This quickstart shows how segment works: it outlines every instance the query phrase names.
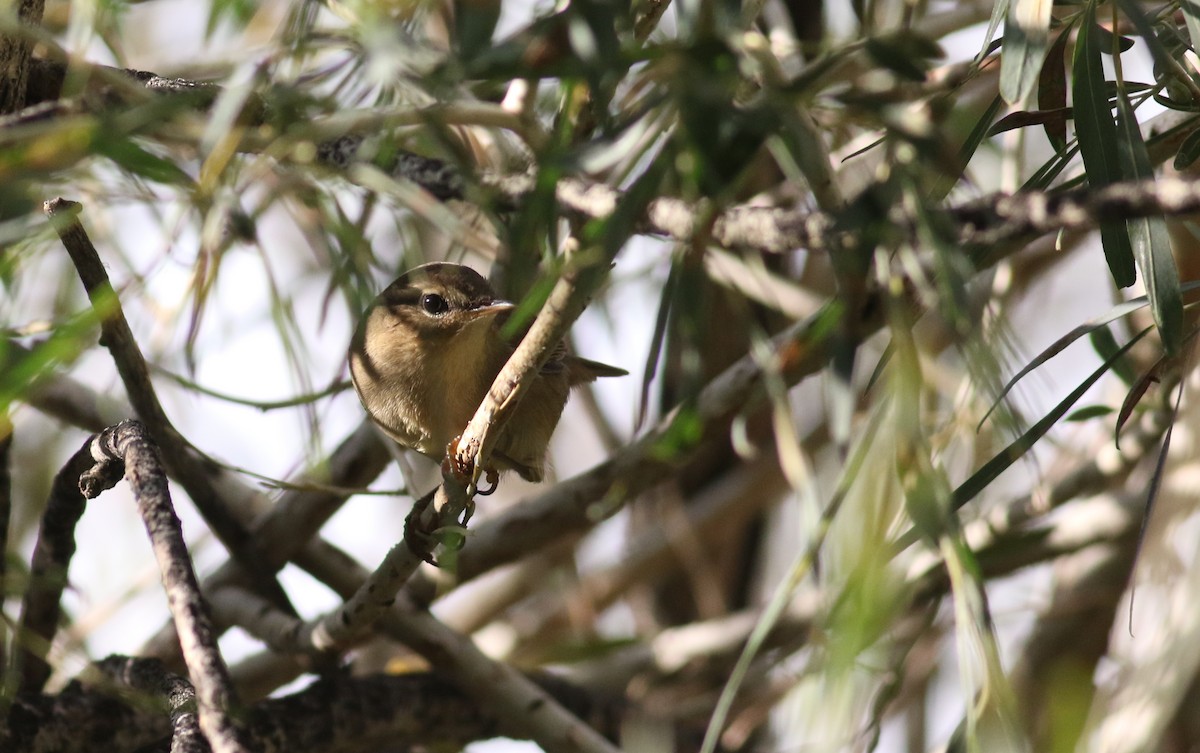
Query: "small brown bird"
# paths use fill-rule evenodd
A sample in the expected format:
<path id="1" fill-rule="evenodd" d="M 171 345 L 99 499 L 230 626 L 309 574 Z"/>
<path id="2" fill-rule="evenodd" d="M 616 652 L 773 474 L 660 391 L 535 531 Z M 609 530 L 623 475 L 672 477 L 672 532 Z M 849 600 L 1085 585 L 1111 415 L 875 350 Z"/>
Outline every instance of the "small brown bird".
<path id="1" fill-rule="evenodd" d="M 500 336 L 500 327 L 514 304 L 496 299 L 488 281 L 469 267 L 448 263 L 431 263 L 412 269 L 391 283 L 364 314 L 350 347 L 349 362 L 354 385 L 367 414 L 395 441 L 439 461 L 445 457 L 448 445 L 461 435 L 516 346 Z M 564 407 L 571 387 L 600 377 L 627 375 L 624 370 L 571 355 L 561 343 L 541 370 L 504 427 L 491 454 L 488 471 L 514 470 L 525 480 L 541 482 L 548 443 Z"/>

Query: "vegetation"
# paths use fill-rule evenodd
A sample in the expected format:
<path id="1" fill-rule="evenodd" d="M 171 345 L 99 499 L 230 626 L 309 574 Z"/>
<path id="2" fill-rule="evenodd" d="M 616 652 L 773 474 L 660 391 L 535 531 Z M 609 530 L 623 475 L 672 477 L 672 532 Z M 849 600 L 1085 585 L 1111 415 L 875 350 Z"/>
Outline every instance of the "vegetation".
<path id="1" fill-rule="evenodd" d="M 0 750 L 450 750 L 502 736 L 548 751 L 1187 750 L 1195 739 L 1197 560 L 1190 530 L 1191 406 L 1200 202 L 1200 14 L 1183 2 L 822 3 L 703 0 L 537 4 L 388 2 L 22 3 L 0 15 L 0 541 L 4 541 Z M 348 383 L 345 356 L 359 314 L 405 268 L 443 258 L 485 271 L 532 333 L 465 433 L 456 459 L 482 466 L 508 404 L 567 330 L 574 352 L 632 372 L 576 391 L 552 446 L 552 479 L 538 486 L 505 476 L 494 496 L 474 498 L 474 482 L 392 448 L 367 420 Z"/>

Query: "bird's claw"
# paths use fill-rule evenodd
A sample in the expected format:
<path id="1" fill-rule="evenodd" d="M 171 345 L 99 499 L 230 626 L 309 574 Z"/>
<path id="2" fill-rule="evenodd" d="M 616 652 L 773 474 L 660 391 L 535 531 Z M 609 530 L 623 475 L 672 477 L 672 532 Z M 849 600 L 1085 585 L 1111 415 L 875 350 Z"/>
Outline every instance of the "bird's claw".
<path id="1" fill-rule="evenodd" d="M 477 494 L 481 496 L 489 496 L 495 492 L 498 486 L 499 472 L 493 468 L 486 468 L 484 472 L 484 477 L 489 486 L 487 490 L 477 487 Z"/>
<path id="2" fill-rule="evenodd" d="M 495 468 L 484 468 L 483 476 L 489 486 L 486 490 L 478 486 L 475 477 L 475 465 L 472 456 L 468 454 L 460 453 L 459 444 L 463 436 L 459 435 L 448 443 L 442 467 L 443 472 L 451 474 L 457 480 L 465 485 L 475 485 L 475 494 L 482 496 L 488 496 L 494 493 L 498 485 L 499 473 Z M 468 509 L 464 523 L 469 519 L 473 509 Z"/>
<path id="3" fill-rule="evenodd" d="M 433 552 L 439 542 L 438 537 L 422 528 L 422 516 L 432 502 L 434 496 L 430 494 L 417 500 L 405 520 L 404 533 L 404 540 L 410 551 L 426 562 L 436 567 L 440 567 L 433 556 Z"/>

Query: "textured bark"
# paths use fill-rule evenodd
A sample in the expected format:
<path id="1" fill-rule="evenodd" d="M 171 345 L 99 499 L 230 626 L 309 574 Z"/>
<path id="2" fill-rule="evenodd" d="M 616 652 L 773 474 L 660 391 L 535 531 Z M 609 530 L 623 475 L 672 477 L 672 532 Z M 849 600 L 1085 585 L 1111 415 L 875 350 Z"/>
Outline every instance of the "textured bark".
<path id="1" fill-rule="evenodd" d="M 313 683 L 292 695 L 264 700 L 247 709 L 243 719 L 246 739 L 253 750 L 264 753 L 381 751 L 457 750 L 472 741 L 496 737 L 502 727 L 476 703 L 436 673 L 413 673 L 396 676 L 335 677 Z M 10 729 L 0 729 L 0 749 L 27 753 L 85 753 L 98 750 L 131 751 L 150 746 L 160 750 L 173 730 L 186 725 L 193 691 L 189 682 L 166 671 L 159 661 L 110 656 L 98 665 L 112 685 L 88 686 L 74 682 L 58 695 L 24 694 L 15 699 Z M 547 675 L 537 682 L 563 704 L 611 729 L 612 717 L 607 711 L 597 709 L 591 697 Z"/>
<path id="2" fill-rule="evenodd" d="M 0 115 L 15 112 L 26 106 L 26 102 L 32 47 L 32 42 L 28 36 L 21 34 L 8 34 L 0 36 Z M 40 25 L 44 8 L 44 0 L 21 0 L 18 10 L 18 19 L 22 24 L 33 27 Z"/>
<path id="3" fill-rule="evenodd" d="M 51 672 L 42 651 L 54 638 L 61 614 L 61 597 L 67 583 L 67 573 L 76 548 L 74 536 L 76 525 L 84 512 L 86 501 L 79 489 L 78 479 L 93 463 L 89 439 L 56 475 L 42 519 L 32 559 L 30 586 L 25 592 L 18 629 L 19 641 L 18 665 L 21 672 L 20 687 L 21 692 L 39 692 Z"/>

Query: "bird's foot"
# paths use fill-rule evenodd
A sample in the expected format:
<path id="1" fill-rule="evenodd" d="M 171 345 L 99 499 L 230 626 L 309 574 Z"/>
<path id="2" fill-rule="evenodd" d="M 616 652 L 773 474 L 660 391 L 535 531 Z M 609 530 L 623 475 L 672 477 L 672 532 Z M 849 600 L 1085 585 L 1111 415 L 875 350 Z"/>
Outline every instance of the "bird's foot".
<path id="1" fill-rule="evenodd" d="M 484 471 L 484 478 L 489 485 L 487 490 L 477 487 L 477 494 L 481 496 L 489 496 L 495 492 L 498 486 L 499 472 L 494 468 L 486 468 Z"/>
<path id="2" fill-rule="evenodd" d="M 440 542 L 435 534 L 426 530 L 422 524 L 424 514 L 433 501 L 434 495 L 432 492 L 417 500 L 405 520 L 404 533 L 404 541 L 410 550 L 424 561 L 436 567 L 439 566 L 432 553 Z"/>

